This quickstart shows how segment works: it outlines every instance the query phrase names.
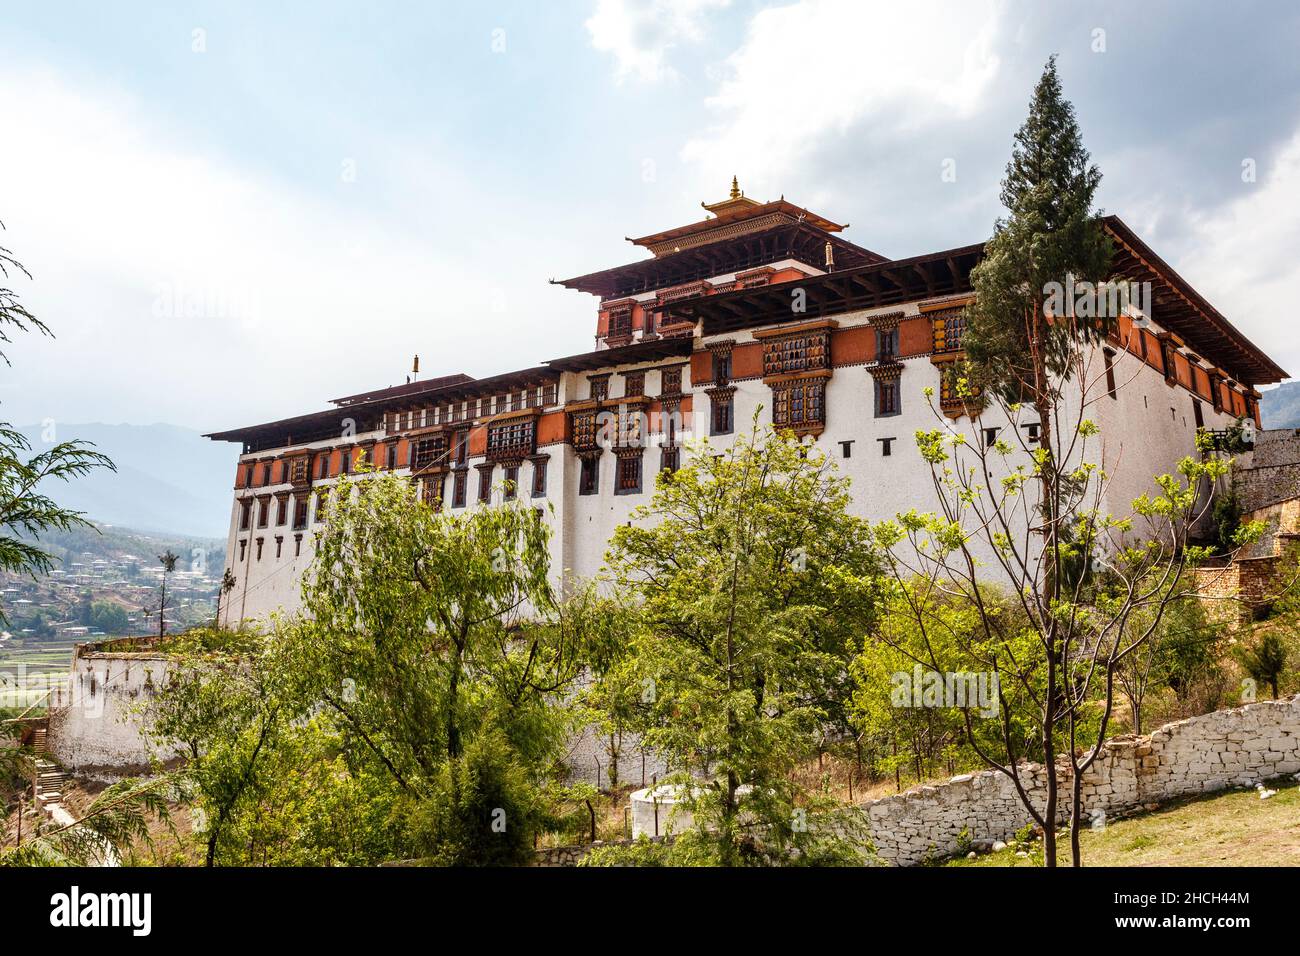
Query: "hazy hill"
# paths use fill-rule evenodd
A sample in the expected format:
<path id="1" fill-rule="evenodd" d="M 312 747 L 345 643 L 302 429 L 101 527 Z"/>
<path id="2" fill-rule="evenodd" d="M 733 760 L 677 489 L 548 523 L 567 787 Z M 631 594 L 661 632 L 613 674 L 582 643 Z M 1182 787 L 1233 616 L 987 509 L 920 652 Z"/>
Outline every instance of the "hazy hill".
<path id="1" fill-rule="evenodd" d="M 1300 381 L 1281 384 L 1275 388 L 1263 391 L 1260 403 L 1262 424 L 1265 429 L 1288 428 L 1300 428 Z"/>
<path id="2" fill-rule="evenodd" d="M 224 539 L 228 529 L 237 445 L 209 441 L 193 430 L 166 424 L 147 425 L 57 424 L 56 441 L 79 439 L 90 441 L 117 464 L 117 473 L 101 469 L 68 483 L 52 482 L 42 489 L 62 505 L 85 513 L 96 522 L 146 531 Z M 48 447 L 38 424 L 19 428 L 37 452 Z"/>

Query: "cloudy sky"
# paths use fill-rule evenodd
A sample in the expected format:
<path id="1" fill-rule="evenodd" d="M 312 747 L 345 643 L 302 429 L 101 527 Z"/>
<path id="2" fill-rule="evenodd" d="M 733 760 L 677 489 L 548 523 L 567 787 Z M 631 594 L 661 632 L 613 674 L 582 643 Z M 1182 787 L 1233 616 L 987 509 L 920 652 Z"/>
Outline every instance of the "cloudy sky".
<path id="1" fill-rule="evenodd" d="M 58 335 L 52 342 L 26 337 L 9 350 L 15 368 L 0 373 L 0 419 L 172 423 L 210 431 L 320 409 L 332 397 L 399 382 L 416 351 L 426 373 L 494 374 L 591 347 L 595 301 L 546 282 L 639 258 L 624 239 L 698 219 L 700 201 L 722 199 L 733 172 L 752 198 L 785 197 L 850 225 L 849 239 L 896 258 L 983 240 L 998 213 L 997 184 L 1035 79 L 1052 52 L 1104 180 L 1099 204 L 1124 218 L 1254 340 L 1300 375 L 1300 342 L 1291 305 L 1300 271 L 1300 8 L 1293 3 L 1081 3 L 818 0 L 772 4 L 745 0 L 592 0 L 570 3 L 107 3 L 7 4 L 0 39 L 0 212 L 6 244 L 33 272 L 10 283 Z"/>

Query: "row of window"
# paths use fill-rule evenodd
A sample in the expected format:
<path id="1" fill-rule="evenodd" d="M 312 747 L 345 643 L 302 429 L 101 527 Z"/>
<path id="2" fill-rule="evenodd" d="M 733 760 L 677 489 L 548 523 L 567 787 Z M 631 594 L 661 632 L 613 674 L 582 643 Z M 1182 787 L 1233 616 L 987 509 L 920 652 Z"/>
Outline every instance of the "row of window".
<path id="1" fill-rule="evenodd" d="M 660 369 L 661 380 L 660 395 L 673 395 L 680 394 L 682 390 L 682 365 Z M 646 391 L 646 369 L 622 373 L 623 383 L 623 397 L 643 396 Z M 609 387 L 611 372 L 588 376 L 589 390 L 589 399 L 597 401 L 605 401 L 609 399 Z"/>
<path id="2" fill-rule="evenodd" d="M 550 407 L 558 403 L 558 388 L 555 382 L 507 391 L 491 396 L 434 406 L 425 409 L 393 412 L 385 416 L 385 425 L 389 431 L 427 427 L 439 424 L 470 421 L 474 419 L 537 407 Z"/>

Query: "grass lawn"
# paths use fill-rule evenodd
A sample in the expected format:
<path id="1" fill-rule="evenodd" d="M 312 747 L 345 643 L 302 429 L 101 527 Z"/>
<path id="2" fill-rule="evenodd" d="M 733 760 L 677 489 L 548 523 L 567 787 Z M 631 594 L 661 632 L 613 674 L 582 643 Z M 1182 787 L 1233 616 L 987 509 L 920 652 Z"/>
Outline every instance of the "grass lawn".
<path id="1" fill-rule="evenodd" d="M 1232 790 L 1212 796 L 1172 801 L 1155 811 L 1112 822 L 1101 831 L 1085 830 L 1081 837 L 1084 866 L 1300 866 L 1300 785 L 1288 778 L 1285 785 L 1277 781 L 1268 786 L 1279 791 L 1276 796 L 1262 801 L 1256 791 Z M 949 866 L 1036 866 L 1034 859 L 1016 856 L 1012 849 L 979 856 L 975 860 L 959 859 L 948 862 Z M 1059 865 L 1069 866 L 1070 856 L 1068 836 L 1058 848 Z"/>

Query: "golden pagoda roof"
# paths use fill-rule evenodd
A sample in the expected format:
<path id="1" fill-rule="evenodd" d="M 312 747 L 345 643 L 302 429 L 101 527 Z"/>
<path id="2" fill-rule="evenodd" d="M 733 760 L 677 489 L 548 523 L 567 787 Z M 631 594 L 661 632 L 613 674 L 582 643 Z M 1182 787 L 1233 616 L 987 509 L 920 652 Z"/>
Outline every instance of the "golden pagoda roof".
<path id="1" fill-rule="evenodd" d="M 715 203 L 701 203 L 702 207 L 712 214 L 709 218 L 643 237 L 629 240 L 634 244 L 648 249 L 658 257 L 711 242 L 719 239 L 732 237 L 745 231 L 744 224 L 752 222 L 753 229 L 767 228 L 780 222 L 802 221 L 829 233 L 839 232 L 848 226 L 836 223 L 785 200 L 783 196 L 776 201 L 762 202 L 747 197 L 739 187 L 737 177 L 733 177 L 730 193 L 726 199 Z"/>

